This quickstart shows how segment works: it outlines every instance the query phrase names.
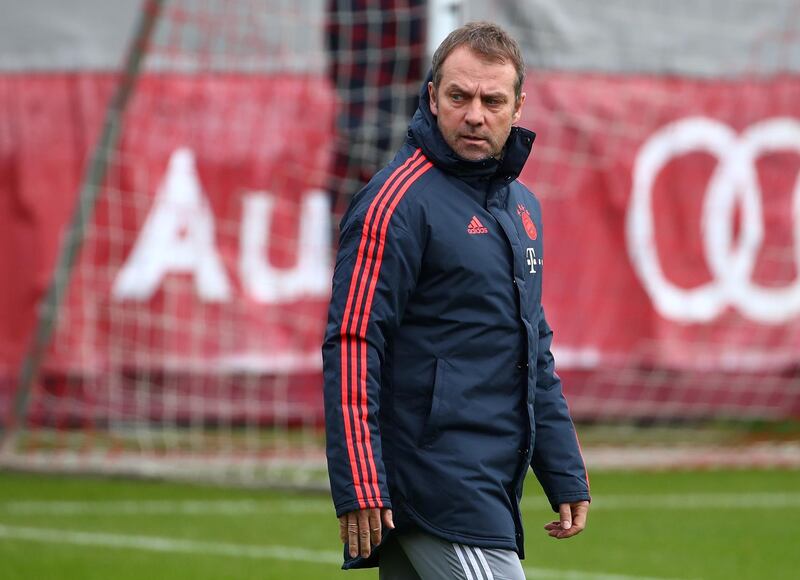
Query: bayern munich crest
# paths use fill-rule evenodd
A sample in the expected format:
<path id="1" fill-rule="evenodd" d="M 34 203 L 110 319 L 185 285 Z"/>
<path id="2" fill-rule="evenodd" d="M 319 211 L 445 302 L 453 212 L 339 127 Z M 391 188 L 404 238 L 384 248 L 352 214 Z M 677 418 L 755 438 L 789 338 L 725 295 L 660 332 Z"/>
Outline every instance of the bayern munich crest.
<path id="1" fill-rule="evenodd" d="M 518 204 L 517 211 L 518 215 L 520 216 L 525 230 L 531 240 L 536 240 L 538 236 L 538 232 L 534 223 L 530 216 L 528 209 L 522 204 Z"/>

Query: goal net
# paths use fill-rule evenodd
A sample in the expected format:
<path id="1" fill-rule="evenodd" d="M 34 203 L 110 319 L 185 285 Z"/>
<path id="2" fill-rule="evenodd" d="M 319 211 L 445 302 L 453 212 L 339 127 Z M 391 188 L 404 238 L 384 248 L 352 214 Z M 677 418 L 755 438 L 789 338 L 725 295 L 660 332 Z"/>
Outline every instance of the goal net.
<path id="1" fill-rule="evenodd" d="M 2 464 L 33 468 L 213 479 L 256 485 L 324 485 L 320 342 L 324 331 L 338 220 L 352 195 L 390 158 L 403 139 L 434 46 L 451 27 L 475 18 L 495 20 L 520 40 L 528 66 L 522 124 L 538 132 L 532 158 L 521 178 L 542 201 L 546 239 L 544 306 L 555 332 L 554 355 L 573 414 L 581 422 L 782 421 L 800 418 L 800 6 L 795 0 L 719 2 L 593 2 L 589 0 L 505 2 L 393 0 L 168 0 L 142 2 L 135 19 L 121 24 L 131 39 L 124 66 L 114 72 L 69 72 L 70 95 L 48 107 L 65 109 L 86 134 L 85 171 L 75 182 L 77 216 L 66 227 L 50 293 L 41 301 L 32 347 L 13 364 L 24 372 L 6 383 Z"/>
<path id="2" fill-rule="evenodd" d="M 543 0 L 517 4 L 508 28 L 528 46 L 527 100 L 522 120 L 539 132 L 532 159 L 522 177 L 542 199 L 547 246 L 544 304 L 555 332 L 556 361 L 576 417 L 609 421 L 634 418 L 644 420 L 730 419 L 779 420 L 800 417 L 800 195 L 800 4 L 796 0 L 772 1 L 767 14 L 758 2 L 631 2 L 616 0 L 598 6 L 590 1 L 571 0 L 555 11 Z M 469 3 L 468 18 L 490 17 L 492 9 Z"/>
<path id="3" fill-rule="evenodd" d="M 324 481 L 320 345 L 325 323 L 332 263 L 331 236 L 346 198 L 385 163 L 402 140 L 422 75 L 424 5 L 416 0 L 379 3 L 311 0 L 170 0 L 143 2 L 125 66 L 117 77 L 91 76 L 84 106 L 112 101 L 103 120 L 102 107 L 90 112 L 89 124 L 101 135 L 81 191 L 97 189 L 83 224 L 71 226 L 80 249 L 72 265 L 63 251 L 57 266 L 56 289 L 42 307 L 55 321 L 34 380 L 19 387 L 4 447 L 6 463 L 34 467 L 210 478 L 276 485 L 316 485 Z M 128 82 L 131 86 L 125 101 L 118 90 Z"/>

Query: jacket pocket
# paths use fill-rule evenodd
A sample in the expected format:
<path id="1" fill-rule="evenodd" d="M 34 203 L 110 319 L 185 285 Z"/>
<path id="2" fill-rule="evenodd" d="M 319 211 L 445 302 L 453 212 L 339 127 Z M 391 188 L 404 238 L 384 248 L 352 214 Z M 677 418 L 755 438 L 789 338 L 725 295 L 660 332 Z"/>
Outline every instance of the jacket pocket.
<path id="1" fill-rule="evenodd" d="M 420 443 L 421 447 L 430 447 L 438 436 L 440 431 L 440 417 L 442 405 L 443 389 L 445 377 L 445 360 L 436 358 L 435 367 L 430 408 L 427 419 L 424 426 L 422 436 Z"/>

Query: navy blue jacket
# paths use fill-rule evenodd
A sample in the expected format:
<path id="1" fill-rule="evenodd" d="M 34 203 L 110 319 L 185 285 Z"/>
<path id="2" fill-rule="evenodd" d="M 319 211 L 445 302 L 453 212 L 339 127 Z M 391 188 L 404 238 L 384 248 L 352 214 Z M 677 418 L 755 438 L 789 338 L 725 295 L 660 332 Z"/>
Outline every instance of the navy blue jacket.
<path id="1" fill-rule="evenodd" d="M 392 162 L 355 196 L 342 221 L 323 355 L 328 469 L 337 516 L 364 507 L 392 507 L 398 529 L 413 524 L 443 539 L 482 547 L 512 549 L 524 557 L 519 501 L 529 464 L 556 512 L 560 503 L 589 499 L 588 478 L 550 349 L 552 334 L 541 306 L 542 276 L 545 268 L 540 204 L 531 192 L 516 179 L 528 158 L 535 135 L 526 129 L 513 127 L 502 160 L 466 161 L 456 156 L 440 134 L 423 84 L 419 109 L 411 121 L 407 140 Z M 344 568 L 375 565 L 376 556 L 346 562 Z"/>

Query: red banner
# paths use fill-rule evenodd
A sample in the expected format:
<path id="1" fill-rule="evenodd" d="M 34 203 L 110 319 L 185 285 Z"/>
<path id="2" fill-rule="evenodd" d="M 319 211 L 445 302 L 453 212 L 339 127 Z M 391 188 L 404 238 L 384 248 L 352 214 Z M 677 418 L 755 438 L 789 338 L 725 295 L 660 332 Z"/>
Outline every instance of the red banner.
<path id="1" fill-rule="evenodd" d="M 333 124 L 333 96 L 323 78 L 232 76 L 201 77 L 144 77 L 126 114 L 121 147 L 111 154 L 106 183 L 76 265 L 46 368 L 71 373 L 94 373 L 121 366 L 159 370 L 231 372 L 252 371 L 275 373 L 319 368 L 319 349 L 330 282 L 330 209 L 325 189 Z M 58 232 L 69 218 L 79 183 L 80 161 L 40 142 L 27 149 L 23 141 L 20 157 L 36 153 L 21 169 L 51 167 L 39 183 L 9 191 L 9 198 L 43 197 L 55 190 L 61 203 L 37 208 L 49 221 L 25 233 L 47 239 L 47 259 L 39 262 L 37 294 L 52 271 Z M 95 90 L 107 95 L 111 85 L 99 78 L 92 83 L 82 78 L 48 80 L 53 92 L 40 106 L 60 119 L 51 123 L 48 135 L 56 142 L 84 119 L 74 119 L 83 107 L 65 109 Z M 20 363 L 21 348 L 6 334 L 3 360 L 12 368 Z M 31 101 L 42 83 L 37 79 L 17 79 L 17 87 Z M 12 324 L 6 327 L 32 329 L 33 311 L 22 320 L 12 311 Z M 91 135 L 98 134 L 100 117 L 91 118 Z M 23 131 L 38 123 L 21 119 Z"/>
<path id="2" fill-rule="evenodd" d="M 523 123 L 538 131 L 533 158 L 522 178 L 542 199 L 546 239 L 545 307 L 554 328 L 561 367 L 637 366 L 702 371 L 744 370 L 780 372 L 796 365 L 800 351 L 800 137 L 800 77 L 757 83 L 536 73 L 528 85 Z"/>
<path id="3" fill-rule="evenodd" d="M 538 132 L 532 160 L 521 178 L 542 200 L 546 241 L 545 307 L 554 330 L 557 367 L 571 373 L 579 408 L 611 393 L 631 408 L 643 398 L 670 400 L 676 387 L 683 397 L 708 377 L 739 371 L 775 377 L 767 405 L 783 414 L 800 414 L 800 395 L 791 386 L 800 351 L 800 155 L 800 78 L 788 77 L 757 83 L 531 72 L 522 124 Z M 126 115 L 121 148 L 113 154 L 103 193 L 71 281 L 46 369 L 81 376 L 128 369 L 183 373 L 317 373 L 330 279 L 330 226 L 326 190 L 335 98 L 324 78 L 221 76 L 208 77 L 168 76 L 144 78 Z M 0 330 L 0 364 L 7 377 L 16 373 L 33 328 L 35 307 L 53 271 L 58 241 L 74 205 L 88 151 L 97 136 L 113 80 L 99 75 L 0 76 L 0 110 L 6 112 L 0 139 L 0 225 L 8 240 L 2 246 L 5 314 Z M 685 373 L 656 384 L 668 389 L 647 393 L 640 370 Z M 732 391 L 743 409 L 759 387 L 755 378 L 750 387 Z M 701 403 L 725 403 L 725 397 L 710 394 Z M 635 371 L 637 379 L 622 383 L 621 373 Z"/>

